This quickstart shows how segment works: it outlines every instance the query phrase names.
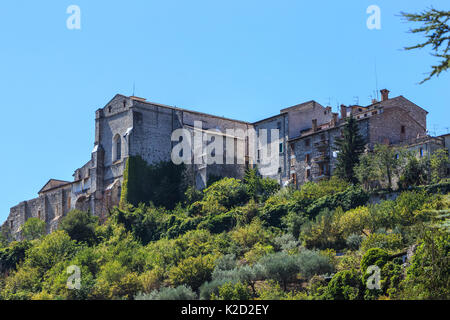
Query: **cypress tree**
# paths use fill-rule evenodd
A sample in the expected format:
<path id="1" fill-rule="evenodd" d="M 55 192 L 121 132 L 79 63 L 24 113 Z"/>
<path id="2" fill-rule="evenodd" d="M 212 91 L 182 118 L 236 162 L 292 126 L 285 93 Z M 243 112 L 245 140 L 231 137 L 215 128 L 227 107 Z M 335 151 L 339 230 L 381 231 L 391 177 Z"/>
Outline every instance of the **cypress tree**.
<path id="1" fill-rule="evenodd" d="M 342 179 L 354 183 L 358 182 L 354 174 L 354 168 L 359 162 L 359 158 L 365 149 L 365 139 L 359 134 L 359 130 L 356 119 L 350 116 L 347 121 L 343 129 L 343 133 L 341 138 L 336 138 L 335 143 L 335 150 L 338 151 L 336 169 L 335 174 Z"/>

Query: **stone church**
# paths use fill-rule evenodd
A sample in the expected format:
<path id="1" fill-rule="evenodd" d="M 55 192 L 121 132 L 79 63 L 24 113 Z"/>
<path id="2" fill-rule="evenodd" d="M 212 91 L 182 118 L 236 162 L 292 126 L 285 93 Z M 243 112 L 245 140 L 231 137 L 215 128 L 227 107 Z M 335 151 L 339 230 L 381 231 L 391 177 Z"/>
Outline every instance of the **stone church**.
<path id="1" fill-rule="evenodd" d="M 389 99 L 389 91 L 383 89 L 381 102 L 375 100 L 368 106 L 341 106 L 340 113 L 333 113 L 331 107 L 324 107 L 313 100 L 283 109 L 278 114 L 254 123 L 226 118 L 146 101 L 142 98 L 117 94 L 107 105 L 95 112 L 95 133 L 94 146 L 88 162 L 74 172 L 72 181 L 50 179 L 38 193 L 37 198 L 23 202 L 12 208 L 4 225 L 16 238 L 20 238 L 20 228 L 28 218 L 36 217 L 45 221 L 49 232 L 56 229 L 61 218 L 72 209 L 87 210 L 103 219 L 107 216 L 108 210 L 119 203 L 124 169 L 127 157 L 139 155 L 150 164 L 162 161 L 171 161 L 171 153 L 175 143 L 171 138 L 173 131 L 181 128 L 195 134 L 195 122 L 201 122 L 201 131 L 216 135 L 226 135 L 226 129 L 258 132 L 263 129 L 280 131 L 277 143 L 277 168 L 268 174 L 261 171 L 262 175 L 275 179 L 282 185 L 291 184 L 298 186 L 307 181 L 315 181 L 329 177 L 333 172 L 336 160 L 336 152 L 333 148 L 335 138 L 340 136 L 346 118 L 351 115 L 357 119 L 361 133 L 366 139 L 369 148 L 377 143 L 398 144 L 409 144 L 419 140 L 428 141 L 426 122 L 427 111 L 402 96 Z M 209 175 L 241 178 L 248 166 L 260 168 L 261 158 L 259 140 L 237 135 L 232 137 L 234 143 L 236 164 L 194 164 L 189 167 L 190 183 L 200 189 L 204 188 Z"/>

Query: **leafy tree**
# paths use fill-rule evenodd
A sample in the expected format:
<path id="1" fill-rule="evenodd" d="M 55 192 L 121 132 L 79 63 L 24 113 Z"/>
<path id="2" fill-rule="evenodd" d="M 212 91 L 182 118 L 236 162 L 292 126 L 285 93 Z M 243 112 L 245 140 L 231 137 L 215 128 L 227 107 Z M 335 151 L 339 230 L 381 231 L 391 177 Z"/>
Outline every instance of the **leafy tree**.
<path id="1" fill-rule="evenodd" d="M 432 154 L 430 158 L 430 162 L 431 176 L 432 183 L 437 183 L 446 176 L 449 163 L 449 159 L 448 152 L 446 149 L 439 149 Z"/>
<path id="2" fill-rule="evenodd" d="M 418 160 L 416 156 L 410 153 L 407 156 L 407 162 L 400 177 L 399 183 L 402 188 L 406 189 L 411 186 L 415 186 L 425 184 L 428 179 L 428 168 L 427 159 L 425 158 Z"/>
<path id="3" fill-rule="evenodd" d="M 185 204 L 187 205 L 191 205 L 196 202 L 199 201 L 201 201 L 203 197 L 203 193 L 199 190 L 192 186 L 190 186 L 186 189 L 185 194 Z"/>
<path id="4" fill-rule="evenodd" d="M 245 187 L 241 182 L 242 181 L 232 178 L 224 178 L 216 182 L 204 190 L 204 197 L 202 202 L 203 206 L 202 213 L 223 213 L 236 206 L 244 204 L 248 199 Z"/>
<path id="5" fill-rule="evenodd" d="M 98 223 L 98 217 L 92 216 L 90 213 L 77 210 L 73 210 L 68 213 L 66 217 L 63 218 L 60 224 L 59 229 L 65 231 L 73 239 L 79 242 L 85 242 L 91 244 L 95 243 L 96 241 L 95 229 Z"/>
<path id="6" fill-rule="evenodd" d="M 376 233 L 372 233 L 362 241 L 361 247 L 362 251 L 366 251 L 372 248 L 379 248 L 393 252 L 396 252 L 404 248 L 403 239 L 401 234 L 396 233 L 386 234 Z"/>
<path id="7" fill-rule="evenodd" d="M 281 282 L 285 291 L 287 287 L 287 284 L 295 279 L 300 270 L 299 267 L 298 261 L 296 257 L 283 252 L 278 252 L 266 256 L 261 259 L 259 263 L 265 271 L 265 275 L 267 278 L 275 280 Z"/>
<path id="8" fill-rule="evenodd" d="M 211 299 L 214 300 L 250 300 L 251 296 L 251 294 L 249 288 L 245 285 L 240 282 L 235 283 L 231 283 L 230 282 L 223 284 L 219 289 L 219 293 L 217 297 L 213 292 Z"/>
<path id="9" fill-rule="evenodd" d="M 278 251 L 284 251 L 290 253 L 295 253 L 295 252 L 298 248 L 300 244 L 292 234 L 288 233 L 285 233 L 280 236 L 279 236 L 274 239 L 274 243 Z"/>
<path id="10" fill-rule="evenodd" d="M 380 180 L 387 180 L 387 185 L 389 189 L 392 189 L 392 184 L 393 178 L 398 172 L 402 159 L 401 151 L 384 144 L 377 144 L 374 148 L 375 161 L 374 163 L 377 167 Z"/>
<path id="11" fill-rule="evenodd" d="M 369 272 L 368 268 L 372 266 L 377 266 L 381 271 L 388 261 L 390 257 L 388 253 L 384 250 L 379 248 L 371 248 L 366 252 L 361 260 L 361 264 L 360 264 L 362 275 L 362 280 L 365 285 L 369 281 L 369 277 L 374 273 Z M 380 284 L 380 288 L 371 288 L 373 289 L 366 288 L 364 293 L 365 299 L 369 300 L 378 298 L 382 293 L 381 282 Z"/>
<path id="12" fill-rule="evenodd" d="M 336 176 L 332 176 L 330 179 L 317 182 L 308 182 L 302 185 L 299 191 L 296 191 L 292 196 L 296 202 L 301 202 L 305 204 L 305 205 L 309 205 L 313 202 L 325 196 L 329 195 L 333 195 L 345 191 L 350 185 L 347 181 L 340 179 Z"/>
<path id="13" fill-rule="evenodd" d="M 364 275 L 366 271 L 369 266 L 374 265 L 375 265 L 381 268 L 386 264 L 389 259 L 389 255 L 385 250 L 378 248 L 370 248 L 364 255 L 361 261 L 361 270 Z"/>
<path id="14" fill-rule="evenodd" d="M 9 228 L 8 228 L 6 224 L 4 224 L 4 225 L 0 227 L 0 248 L 5 247 L 8 245 L 8 242 L 11 237 L 11 233 Z"/>
<path id="15" fill-rule="evenodd" d="M 334 267 L 331 263 L 329 258 L 318 251 L 310 250 L 302 250 L 299 254 L 295 255 L 297 261 L 299 273 L 304 277 L 308 279 L 312 278 L 315 275 L 320 275 L 332 273 L 334 271 Z"/>
<path id="16" fill-rule="evenodd" d="M 175 288 L 167 287 L 162 288 L 158 291 L 159 290 L 155 290 L 148 294 L 140 293 L 135 296 L 135 300 L 197 300 L 197 294 L 189 287 L 185 285 L 182 285 Z"/>
<path id="17" fill-rule="evenodd" d="M 450 237 L 448 232 L 435 228 L 424 231 L 418 246 L 410 264 L 407 270 L 407 276 L 402 290 L 401 297 L 408 299 L 441 299 L 446 300 L 450 299 L 450 272 L 448 266 L 450 250 Z"/>
<path id="18" fill-rule="evenodd" d="M 342 236 L 346 238 L 352 234 L 363 234 L 367 235 L 365 231 L 372 229 L 371 222 L 370 210 L 366 207 L 361 206 L 354 209 L 347 211 L 339 217 L 339 226 L 342 233 Z"/>
<path id="19" fill-rule="evenodd" d="M 12 242 L 8 247 L 0 249 L 0 275 L 11 271 L 16 270 L 16 266 L 24 260 L 26 252 L 32 245 L 29 241 L 23 241 L 19 242 Z"/>
<path id="20" fill-rule="evenodd" d="M 373 154 L 369 153 L 365 153 L 360 156 L 360 162 L 356 165 L 354 170 L 356 177 L 361 185 L 363 186 L 365 190 L 369 190 L 373 188 L 374 183 L 376 182 L 378 177 L 376 169 L 375 160 Z"/>
<path id="21" fill-rule="evenodd" d="M 261 218 L 267 225 L 275 227 L 280 228 L 282 223 L 282 218 L 287 215 L 289 208 L 289 202 L 285 199 L 273 196 L 266 201 L 264 206 L 262 210 Z"/>
<path id="22" fill-rule="evenodd" d="M 308 248 L 315 248 L 319 249 L 334 248 L 339 249 L 345 247 L 345 241 L 339 221 L 340 216 L 344 213 L 340 208 L 334 212 L 327 209 L 322 211 L 315 219 L 315 221 L 310 221 L 302 226 L 302 232 L 299 234 L 304 246 Z"/>
<path id="23" fill-rule="evenodd" d="M 347 237 L 346 242 L 346 244 L 349 249 L 352 250 L 358 250 L 360 247 L 363 240 L 361 235 L 357 234 L 351 234 Z"/>
<path id="24" fill-rule="evenodd" d="M 450 65 L 450 56 L 449 52 L 450 44 L 450 36 L 449 38 L 450 28 L 448 22 L 450 18 L 450 11 L 437 10 L 433 8 L 417 13 L 408 13 L 402 12 L 401 14 L 406 21 L 420 23 L 422 26 L 410 29 L 410 32 L 414 34 L 421 33 L 425 35 L 426 40 L 423 42 L 416 45 L 404 48 L 407 50 L 411 50 L 431 46 L 431 48 L 435 57 L 441 58 L 440 65 L 432 66 L 432 70 L 426 78 L 420 82 L 421 84 L 429 80 L 434 76 L 438 77 L 440 73 L 447 70 Z"/>
<path id="25" fill-rule="evenodd" d="M 41 242 L 28 249 L 26 255 L 25 265 L 34 268 L 36 268 L 43 274 L 59 262 L 67 259 L 71 259 L 75 254 L 78 248 L 77 244 L 70 237 L 65 231 L 58 230 L 42 238 Z"/>
<path id="26" fill-rule="evenodd" d="M 285 292 L 275 280 L 270 279 L 265 281 L 258 287 L 257 292 L 258 297 L 259 295 L 259 300 L 306 300 L 306 295 L 300 292 L 296 293 L 290 292 Z"/>
<path id="27" fill-rule="evenodd" d="M 335 172 L 337 176 L 347 181 L 354 183 L 357 181 L 354 171 L 354 167 L 359 163 L 359 157 L 364 151 L 366 142 L 359 132 L 359 128 L 356 119 L 350 116 L 347 120 L 342 132 L 342 138 L 337 138 L 335 141 L 335 149 L 338 151 L 336 168 Z"/>
<path id="28" fill-rule="evenodd" d="M 243 248 L 251 249 L 257 242 L 265 243 L 270 239 L 270 234 L 264 227 L 262 221 L 258 219 L 254 219 L 251 224 L 245 226 L 239 227 L 231 231 L 231 235 L 232 240 L 239 244 Z"/>
<path id="29" fill-rule="evenodd" d="M 303 212 L 289 211 L 287 215 L 282 218 L 282 225 L 284 229 L 285 230 L 295 238 L 298 239 L 301 230 L 303 225 L 308 221 L 307 215 Z"/>
<path id="30" fill-rule="evenodd" d="M 217 280 L 213 280 L 209 282 L 207 281 L 204 283 L 202 285 L 199 289 L 199 294 L 200 300 L 210 300 L 212 296 L 218 296 L 219 294 L 219 290 L 222 286 L 228 282 L 231 282 L 224 279 L 221 279 Z"/>
<path id="31" fill-rule="evenodd" d="M 245 185 L 247 190 L 248 196 L 256 201 L 260 200 L 264 201 L 270 196 L 277 192 L 280 188 L 279 184 L 276 180 L 268 178 L 262 178 L 258 172 L 257 168 L 253 168 L 251 169 L 247 169 L 244 176 L 243 181 Z"/>
<path id="32" fill-rule="evenodd" d="M 133 272 L 119 261 L 117 260 L 113 260 L 104 264 L 101 268 L 98 277 L 97 276 L 94 292 L 94 297 L 98 299 L 114 299 L 123 298 L 131 300 L 136 292 L 142 291 L 142 285 L 136 272 Z"/>
<path id="33" fill-rule="evenodd" d="M 189 257 L 181 261 L 176 267 L 172 267 L 169 271 L 169 281 L 174 285 L 182 285 L 184 284 L 189 286 L 195 290 L 198 290 L 201 285 L 205 282 L 211 280 L 211 274 L 214 269 L 214 263 L 215 257 L 211 255 L 207 255 L 203 256 L 201 255 L 197 257 Z"/>
<path id="34" fill-rule="evenodd" d="M 30 240 L 38 239 L 45 235 L 46 231 L 46 223 L 40 219 L 38 218 L 29 218 L 25 223 L 22 228 L 22 233 L 25 239 Z"/>
<path id="35" fill-rule="evenodd" d="M 327 288 L 326 293 L 327 298 L 335 300 L 358 300 L 362 298 L 363 285 L 361 281 L 360 274 L 356 270 L 352 269 L 353 270 L 347 270 L 341 271 L 335 274 L 329 283 Z"/>

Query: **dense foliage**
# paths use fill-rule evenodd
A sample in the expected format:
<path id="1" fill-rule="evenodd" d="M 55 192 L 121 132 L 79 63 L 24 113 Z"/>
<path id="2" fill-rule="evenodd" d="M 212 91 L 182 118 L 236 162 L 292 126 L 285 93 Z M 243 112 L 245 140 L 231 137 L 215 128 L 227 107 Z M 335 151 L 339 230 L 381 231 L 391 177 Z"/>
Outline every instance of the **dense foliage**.
<path id="1" fill-rule="evenodd" d="M 230 178 L 220 179 L 201 192 L 189 188 L 171 210 L 152 201 L 134 206 L 128 203 L 112 210 L 109 219 L 102 224 L 88 213 L 77 211 L 70 212 L 62 221 L 58 230 L 48 235 L 42 235 L 42 225 L 31 218 L 22 231 L 27 240 L 2 244 L 0 248 L 0 299 L 118 299 L 165 300 L 218 299 L 231 300 L 274 299 L 450 299 L 448 266 L 449 248 L 449 221 L 450 195 L 441 195 L 445 183 L 402 192 L 396 199 L 369 204 L 369 195 L 364 189 L 334 177 L 327 181 L 305 183 L 299 190 L 280 188 L 273 182 L 258 176 L 255 171 L 249 171 L 242 181 Z M 79 268 L 80 288 L 70 289 L 67 285 L 74 273 L 67 270 L 71 265 Z M 369 284 L 375 276 L 373 266 L 380 268 L 379 285 L 374 290 Z"/>

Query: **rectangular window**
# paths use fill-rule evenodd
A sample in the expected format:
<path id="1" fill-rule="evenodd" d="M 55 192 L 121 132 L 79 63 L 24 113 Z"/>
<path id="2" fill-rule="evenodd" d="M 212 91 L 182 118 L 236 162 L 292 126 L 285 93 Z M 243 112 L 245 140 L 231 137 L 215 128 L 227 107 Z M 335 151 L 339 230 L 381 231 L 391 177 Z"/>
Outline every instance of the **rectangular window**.
<path id="1" fill-rule="evenodd" d="M 260 159 L 260 150 L 258 150 L 257 153 L 257 160 L 259 163 Z"/>
<path id="2" fill-rule="evenodd" d="M 309 179 L 311 174 L 310 169 L 307 169 L 306 172 L 306 178 L 308 178 Z"/>
<path id="3" fill-rule="evenodd" d="M 405 132 L 405 126 L 401 126 L 401 133 L 404 134 Z"/>
<path id="4" fill-rule="evenodd" d="M 279 146 L 279 153 L 283 153 L 283 143 L 280 143 Z"/>
<path id="5" fill-rule="evenodd" d="M 420 148 L 420 157 L 422 158 L 424 153 L 423 152 L 423 148 Z"/>
<path id="6" fill-rule="evenodd" d="M 297 176 L 294 172 L 291 176 L 291 180 L 294 185 L 297 185 Z"/>
<path id="7" fill-rule="evenodd" d="M 310 161 L 310 154 L 306 154 L 305 161 L 307 163 L 311 162 Z"/>

